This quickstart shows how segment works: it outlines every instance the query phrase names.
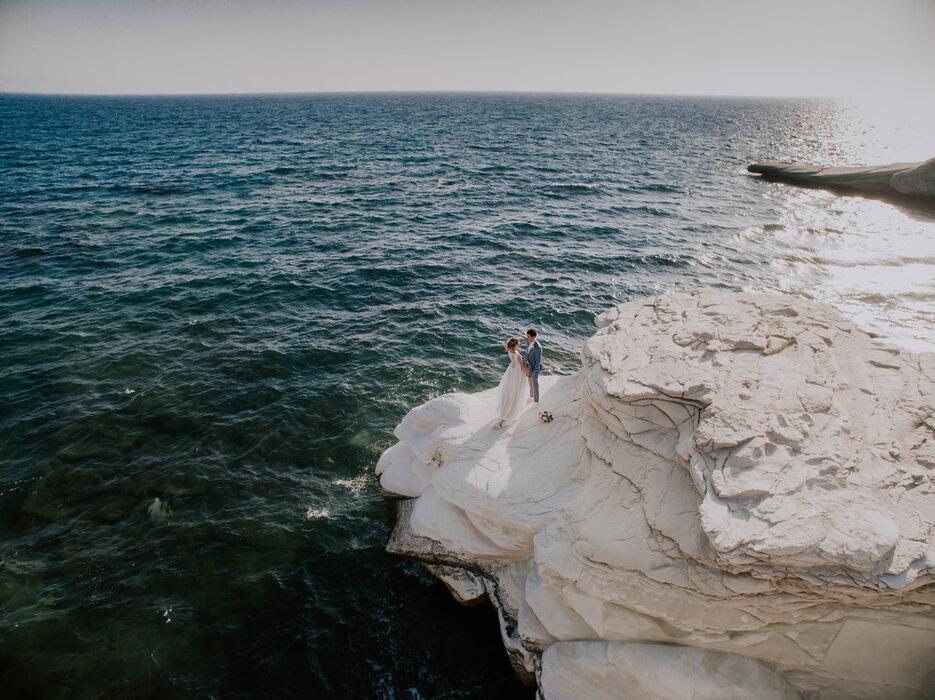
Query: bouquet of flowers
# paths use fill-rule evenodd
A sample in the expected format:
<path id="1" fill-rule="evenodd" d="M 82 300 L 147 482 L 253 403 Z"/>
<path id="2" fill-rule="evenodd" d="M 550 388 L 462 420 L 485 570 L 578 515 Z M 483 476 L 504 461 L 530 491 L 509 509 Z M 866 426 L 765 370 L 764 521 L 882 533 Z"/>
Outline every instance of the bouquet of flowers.
<path id="1" fill-rule="evenodd" d="M 549 423 L 553 421 L 553 415 L 548 410 L 544 410 L 539 413 L 539 419 L 545 423 Z"/>

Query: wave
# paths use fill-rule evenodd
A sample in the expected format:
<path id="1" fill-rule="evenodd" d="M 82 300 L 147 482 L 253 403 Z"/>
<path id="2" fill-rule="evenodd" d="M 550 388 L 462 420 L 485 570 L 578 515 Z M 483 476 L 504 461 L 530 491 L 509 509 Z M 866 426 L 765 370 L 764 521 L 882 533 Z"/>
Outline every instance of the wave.
<path id="1" fill-rule="evenodd" d="M 527 221 L 514 221 L 497 227 L 497 232 L 506 232 L 526 234 L 531 233 L 543 231 L 543 228 L 537 224 Z"/>
<path id="2" fill-rule="evenodd" d="M 631 191 L 655 192 L 670 193 L 684 193 L 684 188 L 676 185 L 665 183 L 650 183 L 634 187 Z"/>
<path id="3" fill-rule="evenodd" d="M 638 256 L 638 260 L 642 263 L 651 267 L 672 268 L 679 268 L 689 266 L 691 261 L 688 257 L 675 254 L 649 254 Z"/>
<path id="4" fill-rule="evenodd" d="M 621 204 L 607 207 L 601 207 L 598 211 L 603 213 L 623 215 L 638 213 L 648 214 L 654 217 L 669 218 L 673 218 L 678 215 L 666 209 L 649 205 L 627 205 Z"/>
<path id="5" fill-rule="evenodd" d="M 123 194 L 148 195 L 159 197 L 186 194 L 190 193 L 191 189 L 185 185 L 168 183 L 127 183 L 110 185 L 107 190 L 114 193 Z"/>
<path id="6" fill-rule="evenodd" d="M 49 254 L 49 251 L 39 247 L 16 247 L 12 248 L 13 255 L 14 254 L 21 257 L 32 257 L 43 256 Z"/>
<path id="7" fill-rule="evenodd" d="M 352 479 L 340 479 L 333 482 L 336 486 L 343 488 L 352 495 L 356 496 L 360 495 L 370 486 L 374 483 L 368 472 Z"/>
<path id="8" fill-rule="evenodd" d="M 811 254 L 804 250 L 800 256 L 786 256 L 792 259 L 805 259 L 815 264 L 823 266 L 845 268 L 904 267 L 916 265 L 935 266 L 935 256 L 898 256 L 862 259 L 863 260 L 845 260 L 822 254 Z"/>
<path id="9" fill-rule="evenodd" d="M 601 192 L 600 188 L 594 185 L 579 183 L 559 183 L 546 186 L 545 192 L 551 194 L 593 194 Z"/>
<path id="10" fill-rule="evenodd" d="M 482 174 L 505 174 L 514 171 L 515 167 L 503 164 L 496 164 L 482 167 L 478 172 Z"/>
<path id="11" fill-rule="evenodd" d="M 288 175 L 293 174 L 298 172 L 298 168 L 287 166 L 278 166 L 265 171 L 268 175 Z"/>

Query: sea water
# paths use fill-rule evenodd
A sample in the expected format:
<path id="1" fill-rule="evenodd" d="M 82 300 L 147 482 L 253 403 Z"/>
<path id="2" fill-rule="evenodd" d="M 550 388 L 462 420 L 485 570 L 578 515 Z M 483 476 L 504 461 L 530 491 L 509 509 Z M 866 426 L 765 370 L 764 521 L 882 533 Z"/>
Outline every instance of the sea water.
<path id="1" fill-rule="evenodd" d="M 709 286 L 795 293 L 827 301 L 882 335 L 913 349 L 935 348 L 935 213 L 921 205 L 892 204 L 763 182 L 745 173 L 747 163 L 768 157 L 841 164 L 923 159 L 935 154 L 924 127 L 830 101 L 543 95 L 387 95 L 146 98 L 0 97 L 0 690 L 53 697 L 523 697 L 499 640 L 496 616 L 489 608 L 462 608 L 419 566 L 383 553 L 395 516 L 371 471 L 406 410 L 440 393 L 491 388 L 507 365 L 501 343 L 532 325 L 539 329 L 546 373 L 574 371 L 579 346 L 593 331 L 594 314 L 638 296 Z"/>

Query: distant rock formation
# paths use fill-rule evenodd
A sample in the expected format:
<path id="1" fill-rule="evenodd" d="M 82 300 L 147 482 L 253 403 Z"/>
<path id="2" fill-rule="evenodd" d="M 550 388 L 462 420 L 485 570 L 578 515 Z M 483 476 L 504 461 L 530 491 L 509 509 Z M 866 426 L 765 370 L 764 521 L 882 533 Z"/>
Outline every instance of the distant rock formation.
<path id="1" fill-rule="evenodd" d="M 935 198 L 935 158 L 926 161 L 862 167 L 825 167 L 814 165 L 788 163 L 777 161 L 766 161 L 749 165 L 747 171 L 761 175 L 767 179 L 805 186 L 825 188 L 875 196 Z"/>
<path id="2" fill-rule="evenodd" d="M 377 467 L 384 489 L 403 497 L 388 550 L 420 560 L 464 603 L 489 598 L 499 611 L 503 641 L 519 674 L 538 683 L 541 697 L 768 698 L 920 698 L 935 694 L 935 356 L 889 348 L 828 307 L 798 298 L 706 291 L 630 301 L 599 316 L 599 331 L 583 346 L 581 371 L 545 382 L 542 402 L 505 430 L 494 430 L 496 391 L 441 396 L 413 409 L 395 430 L 399 441 L 382 455 Z M 551 410 L 554 422 L 538 421 L 538 408 Z"/>

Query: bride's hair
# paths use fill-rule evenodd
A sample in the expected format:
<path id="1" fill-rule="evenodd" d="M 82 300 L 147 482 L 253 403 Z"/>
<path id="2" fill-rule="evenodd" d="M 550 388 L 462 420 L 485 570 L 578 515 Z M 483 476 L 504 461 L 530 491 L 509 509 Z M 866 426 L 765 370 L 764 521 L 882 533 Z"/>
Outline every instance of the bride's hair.
<path id="1" fill-rule="evenodd" d="M 515 337 L 511 337 L 506 343 L 506 347 L 510 350 L 514 349 L 519 343 L 519 339 Z"/>

